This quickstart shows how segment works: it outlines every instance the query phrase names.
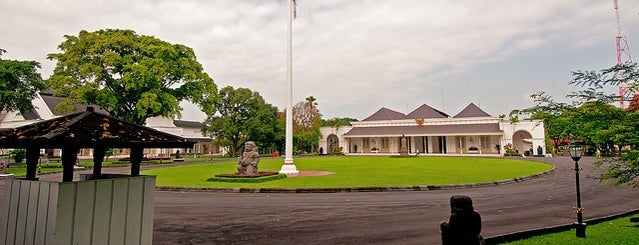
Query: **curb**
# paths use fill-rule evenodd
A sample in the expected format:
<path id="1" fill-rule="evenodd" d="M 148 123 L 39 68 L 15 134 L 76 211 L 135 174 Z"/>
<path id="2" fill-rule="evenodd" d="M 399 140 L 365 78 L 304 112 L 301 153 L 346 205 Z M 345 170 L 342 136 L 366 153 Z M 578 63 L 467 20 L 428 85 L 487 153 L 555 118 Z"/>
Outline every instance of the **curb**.
<path id="1" fill-rule="evenodd" d="M 486 244 L 499 244 L 508 242 L 512 242 L 537 236 L 549 234 L 559 232 L 571 230 L 574 226 L 574 224 L 567 224 L 565 225 L 553 226 L 536 229 L 522 231 L 516 232 L 485 238 Z M 583 222 L 589 225 L 593 225 L 601 223 L 610 220 L 616 219 L 620 217 L 632 215 L 639 214 L 639 209 L 633 210 L 617 214 L 598 218 L 590 219 Z"/>
<path id="2" fill-rule="evenodd" d="M 532 175 L 499 181 L 469 184 L 451 185 L 410 186 L 384 187 L 358 187 L 336 188 L 226 188 L 222 187 L 218 188 L 211 188 L 201 187 L 203 188 L 188 187 L 157 186 L 155 190 L 160 191 L 187 192 L 210 192 L 233 193 L 337 193 L 360 192 L 383 192 L 406 191 L 424 191 L 447 190 L 474 188 L 496 186 L 515 183 L 537 178 L 547 175 L 555 171 L 556 167 L 553 163 L 553 168 L 547 171 Z"/>

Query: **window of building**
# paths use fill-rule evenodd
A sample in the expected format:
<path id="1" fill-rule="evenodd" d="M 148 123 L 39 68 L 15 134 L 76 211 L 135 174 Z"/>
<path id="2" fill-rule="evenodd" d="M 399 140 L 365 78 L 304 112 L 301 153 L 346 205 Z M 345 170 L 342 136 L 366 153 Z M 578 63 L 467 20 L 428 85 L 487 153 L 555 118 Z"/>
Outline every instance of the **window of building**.
<path id="1" fill-rule="evenodd" d="M 381 143 L 382 146 L 380 147 L 385 148 L 389 148 L 389 138 L 382 138 Z"/>
<path id="2" fill-rule="evenodd" d="M 490 137 L 488 136 L 482 136 L 480 137 L 481 147 L 484 148 L 490 148 Z"/>

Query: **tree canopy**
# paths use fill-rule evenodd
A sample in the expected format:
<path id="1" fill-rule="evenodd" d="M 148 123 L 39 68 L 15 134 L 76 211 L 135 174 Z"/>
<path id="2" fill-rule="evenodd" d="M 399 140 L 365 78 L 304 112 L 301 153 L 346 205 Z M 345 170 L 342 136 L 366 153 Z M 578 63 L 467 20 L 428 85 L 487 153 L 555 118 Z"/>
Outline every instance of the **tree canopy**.
<path id="1" fill-rule="evenodd" d="M 539 92 L 531 96 L 536 104 L 532 107 L 520 110 L 514 110 L 511 115 L 529 114 L 532 119 L 544 119 L 547 141 L 550 142 L 550 137 L 571 138 L 579 139 L 590 149 L 598 151 L 604 156 L 613 156 L 604 158 L 599 164 L 606 163 L 607 171 L 599 177 L 603 182 L 611 182 L 615 185 L 628 184 L 639 186 L 639 155 L 636 151 L 639 146 L 639 113 L 636 108 L 637 96 L 633 95 L 639 91 L 637 81 L 639 74 L 636 64 L 627 64 L 596 71 L 578 71 L 572 72 L 573 78 L 568 84 L 584 87 L 583 90 L 569 94 L 565 97 L 574 99 L 570 104 L 555 102 L 550 95 L 543 92 Z M 620 87 L 627 91 L 622 98 L 618 94 L 606 93 L 606 86 Z M 620 99 L 624 101 L 631 101 L 631 106 L 625 109 L 612 105 Z"/>
<path id="2" fill-rule="evenodd" d="M 278 129 L 277 115 L 278 111 L 277 108 L 265 102 L 259 93 L 246 88 L 238 88 L 236 89 L 231 86 L 223 87 L 219 92 L 219 99 L 215 104 L 218 113 L 212 115 L 207 118 L 204 124 L 204 131 L 212 135 L 220 145 L 229 147 L 229 153 L 231 157 L 237 156 L 238 151 L 245 142 L 249 140 L 254 141 L 261 148 L 269 145 L 276 136 Z"/>
<path id="3" fill-rule="evenodd" d="M 18 111 L 23 113 L 32 109 L 31 101 L 38 91 L 45 89 L 46 85 L 37 71 L 40 66 L 39 62 L 31 61 L 3 60 L 1 57 L 5 50 L 0 49 L 0 111 L 4 110 L 9 111 Z"/>
<path id="4" fill-rule="evenodd" d="M 303 101 L 296 104 L 293 108 L 293 140 L 298 150 L 301 150 L 305 152 L 314 152 L 321 136 L 319 129 L 321 124 L 321 115 L 317 107 L 317 99 L 312 96 L 309 96 Z"/>
<path id="5" fill-rule="evenodd" d="M 357 122 L 358 120 L 354 118 L 340 118 L 334 117 L 336 118 L 326 119 L 322 119 L 321 124 L 321 126 L 339 127 L 344 126 L 351 126 L 351 122 Z"/>
<path id="6" fill-rule="evenodd" d="M 57 47 L 63 52 L 49 54 L 48 59 L 58 61 L 48 85 L 59 95 L 67 98 L 56 109 L 69 112 L 69 106 L 73 101 L 98 105 L 112 115 L 142 125 L 148 117 L 159 116 L 180 116 L 181 108 L 179 102 L 186 100 L 196 103 L 205 114 L 210 115 L 215 112 L 214 103 L 217 98 L 217 86 L 197 61 L 193 50 L 185 45 L 169 43 L 151 36 L 139 35 L 130 30 L 106 29 L 93 32 L 81 31 L 78 36 L 65 35 L 65 40 Z"/>

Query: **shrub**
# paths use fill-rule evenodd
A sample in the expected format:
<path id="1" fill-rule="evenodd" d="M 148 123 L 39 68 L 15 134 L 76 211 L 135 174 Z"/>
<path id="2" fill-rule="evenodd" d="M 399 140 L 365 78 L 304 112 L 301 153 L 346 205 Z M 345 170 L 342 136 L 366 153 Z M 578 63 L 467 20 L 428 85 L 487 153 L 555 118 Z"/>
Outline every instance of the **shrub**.
<path id="1" fill-rule="evenodd" d="M 275 180 L 282 179 L 288 177 L 284 174 L 275 174 L 277 175 L 272 175 L 263 177 L 255 178 L 237 178 L 219 177 L 215 177 L 207 179 L 207 181 L 212 182 L 226 182 L 247 183 L 261 183 Z"/>
<path id="2" fill-rule="evenodd" d="M 21 163 L 24 159 L 26 156 L 26 150 L 24 149 L 15 149 L 10 152 L 10 153 L 13 157 L 14 161 L 17 163 Z"/>

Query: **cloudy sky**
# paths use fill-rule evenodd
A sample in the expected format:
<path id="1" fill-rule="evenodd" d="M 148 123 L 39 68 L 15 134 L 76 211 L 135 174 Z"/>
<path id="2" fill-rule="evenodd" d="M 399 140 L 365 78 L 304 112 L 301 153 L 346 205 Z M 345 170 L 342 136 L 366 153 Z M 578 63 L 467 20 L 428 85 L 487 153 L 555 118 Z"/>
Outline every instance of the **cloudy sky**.
<path id="1" fill-rule="evenodd" d="M 573 70 L 598 70 L 616 65 L 616 20 L 612 0 L 513 1 L 499 0 L 298 0 L 297 18 L 294 22 L 294 101 L 298 102 L 309 96 L 316 98 L 324 118 L 345 117 L 363 119 L 382 107 L 408 114 L 423 103 L 453 115 L 472 102 L 494 116 L 530 106 L 528 95 L 537 91 L 547 91 L 560 100 L 576 87 L 568 85 Z M 220 88 L 225 86 L 244 87 L 260 92 L 269 103 L 285 109 L 287 0 L 92 0 L 0 0 L 0 48 L 9 51 L 1 58 L 39 61 L 42 65 L 41 73 L 46 80 L 51 74 L 55 63 L 45 59 L 47 54 L 56 52 L 65 35 L 77 35 L 82 30 L 93 31 L 106 28 L 131 29 L 142 35 L 150 35 L 171 43 L 180 43 L 193 48 L 199 61 Z M 622 29 L 639 60 L 639 1 L 620 1 Z M 200 121 L 203 117 L 195 107 L 186 105 L 183 119 Z"/>

